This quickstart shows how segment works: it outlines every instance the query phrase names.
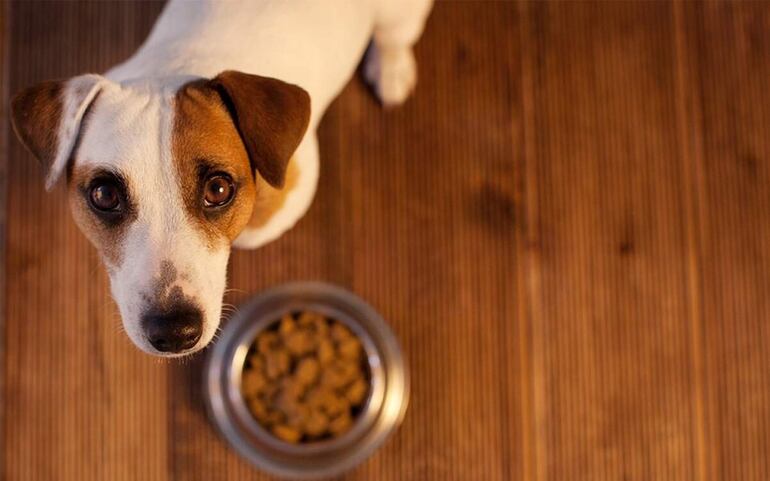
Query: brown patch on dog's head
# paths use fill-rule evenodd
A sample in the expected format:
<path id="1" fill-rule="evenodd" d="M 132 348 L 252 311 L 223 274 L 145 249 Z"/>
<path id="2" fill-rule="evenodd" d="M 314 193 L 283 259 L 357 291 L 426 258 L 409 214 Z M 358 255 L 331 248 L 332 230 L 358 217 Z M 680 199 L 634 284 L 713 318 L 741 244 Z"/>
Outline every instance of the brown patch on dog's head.
<path id="1" fill-rule="evenodd" d="M 108 269 L 113 269 L 121 264 L 123 256 L 124 237 L 128 228 L 136 218 L 137 214 L 135 207 L 131 200 L 130 187 L 127 180 L 106 171 L 89 167 L 80 167 L 76 165 L 68 171 L 68 199 L 74 219 L 81 230 L 103 256 Z M 119 216 L 105 217 L 91 208 L 89 204 L 90 189 L 98 179 L 104 178 L 115 179 L 123 191 L 123 213 Z"/>
<path id="2" fill-rule="evenodd" d="M 247 152 L 228 112 L 215 90 L 208 87 L 206 81 L 196 81 L 183 86 L 176 96 L 172 143 L 172 155 L 179 174 L 181 192 L 189 215 L 204 232 L 213 246 L 223 239 L 234 240 L 243 229 L 251 215 L 254 203 L 255 187 L 254 177 Z M 231 204 L 222 209 L 213 211 L 206 209 L 203 204 L 203 187 L 208 176 L 221 172 L 231 177 L 237 190 Z"/>
<path id="3" fill-rule="evenodd" d="M 180 175 L 182 191 L 188 211 L 204 231 L 212 244 L 222 237 L 233 241 L 247 224 L 253 227 L 261 226 L 283 205 L 287 191 L 294 187 L 298 173 L 295 165 L 290 164 L 290 159 L 303 137 L 308 123 L 310 108 L 309 96 L 301 88 L 277 80 L 228 70 L 209 81 L 202 80 L 188 83 L 179 90 L 176 97 L 174 130 L 172 140 L 172 154 Z M 203 185 L 207 176 L 221 171 L 231 176 L 238 191 L 231 205 L 214 212 L 202 206 Z"/>
<path id="4" fill-rule="evenodd" d="M 65 80 L 46 81 L 19 92 L 13 99 L 11 105 L 11 118 L 14 131 L 25 146 L 39 161 L 45 170 L 46 186 L 49 190 L 64 171 L 81 128 L 81 120 L 98 94 L 105 80 L 97 75 L 84 75 Z"/>
<path id="5" fill-rule="evenodd" d="M 59 145 L 58 130 L 63 108 L 63 83 L 59 81 L 47 81 L 23 91 L 14 96 L 11 106 L 13 128 L 19 138 L 27 148 L 41 163 L 46 171 L 48 171 L 56 155 Z"/>
<path id="6" fill-rule="evenodd" d="M 171 261 L 165 260 L 161 262 L 159 269 L 159 274 L 153 282 L 152 286 L 148 292 L 143 295 L 144 299 L 147 305 L 151 306 L 150 310 L 158 312 L 163 312 L 172 311 L 175 306 L 193 306 L 200 310 L 197 302 L 195 299 L 185 295 L 182 288 L 175 284 L 180 276 L 176 267 Z"/>

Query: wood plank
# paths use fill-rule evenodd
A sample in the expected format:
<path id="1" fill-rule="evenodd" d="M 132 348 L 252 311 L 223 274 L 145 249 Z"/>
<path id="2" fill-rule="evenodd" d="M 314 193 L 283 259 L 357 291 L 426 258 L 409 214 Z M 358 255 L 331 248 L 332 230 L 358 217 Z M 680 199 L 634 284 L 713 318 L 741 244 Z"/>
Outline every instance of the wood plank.
<path id="1" fill-rule="evenodd" d="M 70 218 L 63 184 L 47 195 L 43 190 L 41 173 L 33 158 L 14 140 L 9 146 L 8 234 L 6 351 L 4 357 L 3 438 L 5 448 L 2 479 L 75 479 L 82 480 L 167 479 L 167 367 L 139 353 L 119 330 L 116 311 L 109 297 L 106 275 L 96 255 Z M 59 78 L 90 71 L 100 71 L 130 54 L 146 36 L 161 4 L 31 2 L 10 3 L 12 28 L 10 85 L 12 92 L 46 78 Z"/>
<path id="2" fill-rule="evenodd" d="M 527 149 L 527 198 L 536 197 L 537 233 L 533 235 L 534 282 L 530 290 L 533 318 L 533 368 L 535 375 L 536 479 L 696 479 L 697 419 L 692 410 L 693 400 L 686 257 L 687 249 L 677 145 L 673 66 L 674 21 L 669 3 L 582 3 L 526 4 L 528 33 L 522 47 L 533 52 L 523 74 L 530 79 L 531 113 L 524 121 L 535 144 Z"/>
<path id="3" fill-rule="evenodd" d="M 10 38 L 9 27 L 9 17 L 10 7 L 9 3 L 5 2 L 0 5 L 0 393 L 2 393 L 5 382 L 5 378 L 2 367 L 5 359 L 5 333 L 6 319 L 5 300 L 7 280 L 6 275 L 6 225 L 7 213 L 6 208 L 8 149 L 10 130 L 8 110 L 9 91 L 9 42 Z M 2 464 L 4 449 L 4 439 L 0 435 L 0 468 Z M 3 409 L 0 409 L 0 431 L 1 433 L 5 422 Z M 0 408 L 4 399 L 0 398 Z"/>
<path id="4" fill-rule="evenodd" d="M 707 479 L 765 480 L 770 478 L 770 462 L 767 455 L 770 444 L 770 340 L 770 251 L 770 136 L 770 103 L 767 99 L 767 80 L 770 76 L 770 10 L 765 2 L 729 3 L 709 2 L 705 4 L 679 4 L 679 20 L 683 32 L 681 69 L 687 94 L 685 109 L 687 123 L 684 138 L 689 140 L 690 165 L 693 172 L 691 194 L 698 209 L 698 266 L 696 273 L 702 292 L 699 309 L 703 320 L 701 349 L 705 383 L 704 432 L 707 456 L 704 462 Z"/>
<path id="5" fill-rule="evenodd" d="M 491 4 L 469 16 L 467 3 L 438 4 L 418 49 L 422 83 L 415 97 L 404 107 L 385 116 L 359 107 L 347 108 L 342 116 L 367 135 L 361 143 L 350 144 L 354 267 L 354 288 L 380 307 L 399 332 L 413 369 L 413 404 L 402 431 L 372 463 L 366 464 L 356 479 L 522 480 L 521 385 L 522 368 L 516 355 L 521 344 L 517 315 L 514 241 L 519 233 L 517 178 L 522 158 L 518 145 L 521 136 L 518 14 L 514 3 Z M 377 222 L 371 220 L 372 212 L 382 212 Z"/>
<path id="6" fill-rule="evenodd" d="M 382 312 L 401 339 L 412 369 L 412 403 L 402 429 L 371 460 L 342 479 L 415 480 L 522 480 L 519 340 L 515 304 L 514 253 L 512 247 L 517 230 L 515 182 L 520 131 L 517 102 L 519 98 L 518 19 L 515 3 L 489 5 L 469 21 L 467 3 L 438 4 L 417 50 L 421 79 L 416 95 L 403 107 L 384 113 L 358 78 L 352 81 L 326 115 L 320 133 L 322 168 L 319 190 L 311 210 L 298 226 L 277 242 L 256 251 L 235 251 L 230 268 L 231 286 L 237 290 L 230 298 L 235 303 L 272 284 L 295 279 L 321 279 L 339 283 L 362 295 Z M 198 366 L 182 367 L 174 373 L 175 477 L 187 480 L 264 479 L 213 437 L 201 411 Z"/>

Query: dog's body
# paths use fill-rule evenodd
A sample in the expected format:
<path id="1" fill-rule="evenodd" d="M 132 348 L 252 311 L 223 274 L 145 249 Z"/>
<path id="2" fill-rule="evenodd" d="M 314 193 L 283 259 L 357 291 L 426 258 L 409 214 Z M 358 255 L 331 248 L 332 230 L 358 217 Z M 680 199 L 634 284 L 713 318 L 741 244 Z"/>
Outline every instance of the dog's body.
<path id="1" fill-rule="evenodd" d="M 132 58 L 102 76 L 86 75 L 62 82 L 51 82 L 26 90 L 13 101 L 13 121 L 19 136 L 46 168 L 49 188 L 65 171 L 68 177 L 70 201 L 76 221 L 104 258 L 126 331 L 137 346 L 148 352 L 168 356 L 187 354 L 204 347 L 218 329 L 230 244 L 253 249 L 280 236 L 304 214 L 313 199 L 319 168 L 315 129 L 325 109 L 351 77 L 372 36 L 375 42 L 365 67 L 366 75 L 385 105 L 403 102 L 415 84 L 416 74 L 412 48 L 422 30 L 431 0 L 365 0 L 217 1 L 193 2 L 171 0 L 144 45 Z"/>
<path id="2" fill-rule="evenodd" d="M 236 247 L 255 248 L 277 237 L 294 224 L 305 212 L 312 199 L 318 174 L 318 160 L 315 132 L 318 122 L 331 101 L 335 98 L 353 74 L 375 30 L 376 22 L 396 25 L 397 31 L 384 29 L 380 34 L 383 38 L 399 36 L 397 41 L 387 38 L 393 44 L 411 46 L 421 31 L 429 2 L 422 0 L 306 0 L 247 2 L 216 1 L 203 4 L 172 0 L 157 22 L 150 36 L 137 54 L 127 61 L 107 72 L 106 77 L 117 82 L 155 78 L 164 85 L 173 88 L 189 81 L 190 77 L 212 78 L 224 70 L 235 70 L 278 79 L 301 87 L 309 93 L 312 105 L 308 131 L 298 149 L 296 158 L 298 173 L 297 185 L 289 192 L 282 207 L 262 226 L 247 229 L 235 242 Z M 414 71 L 407 71 L 403 80 L 410 89 Z M 407 92 L 390 94 L 400 97 L 386 101 L 399 102 Z"/>

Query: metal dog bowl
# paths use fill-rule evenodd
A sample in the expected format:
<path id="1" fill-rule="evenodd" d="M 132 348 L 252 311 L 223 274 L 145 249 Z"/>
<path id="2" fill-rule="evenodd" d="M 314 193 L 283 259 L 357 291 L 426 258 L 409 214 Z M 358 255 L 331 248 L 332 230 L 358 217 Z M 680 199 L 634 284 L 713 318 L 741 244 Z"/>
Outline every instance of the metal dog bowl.
<path id="1" fill-rule="evenodd" d="M 238 452 L 255 466 L 276 475 L 291 478 L 312 478 L 338 475 L 365 460 L 402 421 L 408 402 L 409 391 L 408 374 L 400 348 L 392 332 L 376 311 L 358 297 L 347 291 L 324 283 L 303 282 L 282 285 L 262 293 L 242 307 L 224 329 L 220 339 L 213 347 L 204 374 L 204 395 L 210 417 L 223 436 Z M 316 311 L 346 324 L 361 341 L 364 347 L 370 375 L 370 390 L 368 400 L 348 432 L 331 440 L 301 444 L 289 444 L 273 436 L 252 417 L 244 401 L 240 387 L 242 372 L 249 347 L 260 332 L 269 327 L 286 313 L 306 310 Z"/>

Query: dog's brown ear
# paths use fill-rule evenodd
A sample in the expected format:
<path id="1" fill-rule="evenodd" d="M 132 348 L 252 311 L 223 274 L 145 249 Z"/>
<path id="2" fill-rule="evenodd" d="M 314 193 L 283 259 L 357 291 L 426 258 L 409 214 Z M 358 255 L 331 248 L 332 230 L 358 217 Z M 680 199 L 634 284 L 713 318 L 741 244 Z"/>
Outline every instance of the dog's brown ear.
<path id="1" fill-rule="evenodd" d="M 65 169 L 78 135 L 84 113 L 95 97 L 104 79 L 97 75 L 84 75 L 65 80 L 47 81 L 22 91 L 13 98 L 11 104 L 11 117 L 14 130 L 19 139 L 34 156 L 39 160 L 45 171 L 47 190 L 52 187 Z"/>
<path id="2" fill-rule="evenodd" d="M 253 168 L 272 186 L 278 188 L 283 186 L 286 168 L 291 157 L 301 141 L 307 128 L 310 115 L 310 98 L 307 92 L 300 87 L 275 79 L 233 71 L 225 71 L 211 80 L 208 85 L 216 90 L 230 113 L 244 143 Z"/>

